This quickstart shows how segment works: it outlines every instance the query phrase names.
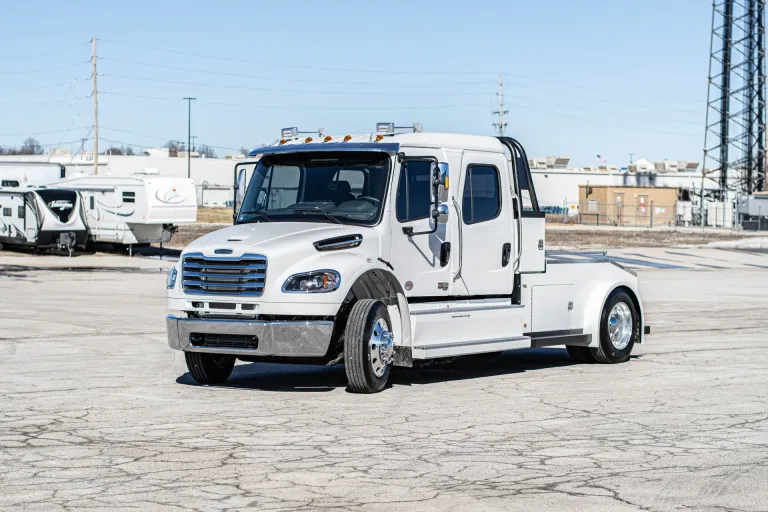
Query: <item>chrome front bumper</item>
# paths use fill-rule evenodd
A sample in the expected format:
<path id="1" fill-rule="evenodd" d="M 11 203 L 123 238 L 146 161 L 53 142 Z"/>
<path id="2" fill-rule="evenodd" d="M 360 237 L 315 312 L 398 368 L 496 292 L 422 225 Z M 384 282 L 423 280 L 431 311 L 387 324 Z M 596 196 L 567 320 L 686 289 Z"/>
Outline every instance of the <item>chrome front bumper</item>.
<path id="1" fill-rule="evenodd" d="M 181 318 L 168 314 L 166 321 L 168 344 L 173 349 L 185 351 L 254 356 L 313 357 L 320 357 L 326 355 L 331 339 L 333 328 L 333 321 L 278 321 L 270 322 L 255 320 L 236 320 Z M 252 337 L 258 345 L 254 348 L 210 346 L 200 339 L 205 336 L 194 336 L 199 339 L 193 344 L 191 335 L 207 335 L 244 336 Z"/>

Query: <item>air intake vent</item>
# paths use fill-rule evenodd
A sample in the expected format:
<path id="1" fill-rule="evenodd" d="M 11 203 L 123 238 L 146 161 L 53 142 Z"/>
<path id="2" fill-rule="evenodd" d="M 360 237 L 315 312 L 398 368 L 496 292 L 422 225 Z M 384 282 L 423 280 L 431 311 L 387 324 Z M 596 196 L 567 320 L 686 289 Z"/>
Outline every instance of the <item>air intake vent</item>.
<path id="1" fill-rule="evenodd" d="M 215 257 L 205 256 L 199 253 L 184 255 L 182 262 L 182 286 L 185 293 L 194 294 L 261 296 L 264 289 L 267 265 L 267 259 L 263 255 L 247 254 L 237 258 L 229 257 Z"/>
<path id="2" fill-rule="evenodd" d="M 347 235 L 323 240 L 313 243 L 314 247 L 319 251 L 328 251 L 339 250 L 357 247 L 362 243 L 363 237 L 361 234 L 356 234 L 352 235 Z"/>

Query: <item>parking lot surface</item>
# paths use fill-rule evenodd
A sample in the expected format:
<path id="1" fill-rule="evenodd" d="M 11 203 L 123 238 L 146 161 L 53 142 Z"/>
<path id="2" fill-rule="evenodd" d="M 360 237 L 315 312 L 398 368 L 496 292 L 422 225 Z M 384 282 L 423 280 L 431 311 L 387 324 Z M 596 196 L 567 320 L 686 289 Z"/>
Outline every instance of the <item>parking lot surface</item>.
<path id="1" fill-rule="evenodd" d="M 643 298 L 653 333 L 628 364 L 614 365 L 573 365 L 562 348 L 511 352 L 498 357 L 473 357 L 395 373 L 391 389 L 369 396 L 346 393 L 344 368 L 239 364 L 225 387 L 197 387 L 186 371 L 183 355 L 166 347 L 164 284 L 167 262 L 112 257 L 93 262 L 49 263 L 26 256 L 0 262 L 0 510 L 387 510 L 767 510 L 768 506 L 768 277 L 768 255 L 719 251 L 716 256 L 690 249 L 690 258 L 659 252 L 658 258 L 681 263 L 662 267 L 639 265 Z"/>

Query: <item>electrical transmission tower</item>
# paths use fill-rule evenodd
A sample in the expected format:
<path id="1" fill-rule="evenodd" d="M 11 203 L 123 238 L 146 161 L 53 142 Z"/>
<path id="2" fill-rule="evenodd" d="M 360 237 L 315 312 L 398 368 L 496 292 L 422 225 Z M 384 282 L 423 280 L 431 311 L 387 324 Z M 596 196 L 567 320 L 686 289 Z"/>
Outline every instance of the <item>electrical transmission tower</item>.
<path id="1" fill-rule="evenodd" d="M 765 189 L 766 154 L 765 35 L 764 19 L 766 0 L 713 0 L 713 8 L 709 78 L 703 165 L 702 194 L 705 188 L 710 189 L 709 196 L 721 201 L 731 192 L 748 194 Z"/>
<path id="2" fill-rule="evenodd" d="M 504 130 L 507 124 L 504 120 L 504 115 L 508 114 L 509 111 L 504 108 L 503 89 L 503 76 L 499 74 L 498 81 L 498 90 L 497 94 L 498 100 L 498 106 L 499 110 L 491 112 L 493 115 L 498 116 L 498 122 L 493 123 L 493 125 L 496 129 L 499 135 L 500 136 L 504 136 Z"/>

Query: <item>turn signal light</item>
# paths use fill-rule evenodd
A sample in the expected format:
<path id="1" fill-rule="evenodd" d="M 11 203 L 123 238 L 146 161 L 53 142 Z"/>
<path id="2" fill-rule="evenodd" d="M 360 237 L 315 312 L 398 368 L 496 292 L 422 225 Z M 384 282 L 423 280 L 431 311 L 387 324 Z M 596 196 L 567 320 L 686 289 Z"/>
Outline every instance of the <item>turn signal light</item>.
<path id="1" fill-rule="evenodd" d="M 352 138 L 352 136 L 351 135 L 347 135 L 343 138 L 343 142 L 347 142 L 351 140 Z"/>
<path id="2" fill-rule="evenodd" d="M 331 136 L 327 136 L 324 138 L 324 142 L 328 142 L 332 140 L 332 137 Z"/>
<path id="3" fill-rule="evenodd" d="M 313 138 L 311 137 L 307 137 L 304 142 L 307 143 L 308 143 L 312 142 Z"/>
<path id="4" fill-rule="evenodd" d="M 380 134 L 376 136 L 375 141 L 378 142 L 382 140 L 383 140 L 384 136 Z"/>
<path id="5" fill-rule="evenodd" d="M 286 144 L 287 140 L 286 139 L 282 139 L 279 141 L 279 145 L 283 145 Z"/>

